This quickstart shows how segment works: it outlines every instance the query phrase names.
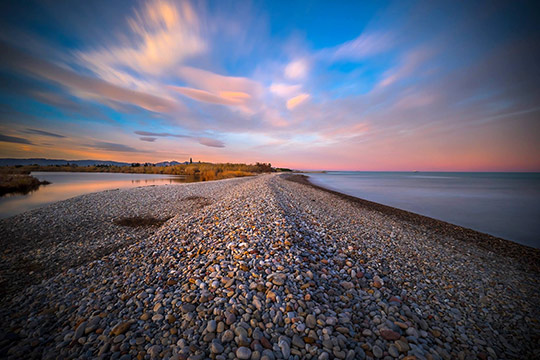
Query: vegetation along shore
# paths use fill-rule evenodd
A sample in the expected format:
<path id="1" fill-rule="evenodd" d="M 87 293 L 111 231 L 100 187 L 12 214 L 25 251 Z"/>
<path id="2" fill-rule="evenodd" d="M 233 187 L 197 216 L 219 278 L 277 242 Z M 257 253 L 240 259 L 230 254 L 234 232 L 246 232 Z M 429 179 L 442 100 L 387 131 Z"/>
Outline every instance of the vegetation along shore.
<path id="1" fill-rule="evenodd" d="M 50 183 L 46 181 L 40 181 L 29 174 L 33 172 L 95 172 L 118 173 L 149 174 L 175 175 L 187 177 L 191 181 L 207 181 L 247 176 L 251 176 L 262 173 L 281 171 L 292 171 L 288 169 L 277 168 L 272 168 L 271 164 L 264 163 L 248 164 L 222 163 L 184 163 L 166 166 L 158 166 L 154 164 L 146 163 L 147 164 L 135 163 L 126 166 L 108 165 L 100 165 L 78 166 L 73 164 L 59 165 L 22 165 L 0 166 L 0 197 L 10 193 L 21 194 L 25 194 L 38 189 L 40 185 L 45 185 Z"/>
<path id="2" fill-rule="evenodd" d="M 50 183 L 46 181 L 41 181 L 34 177 L 27 174 L 12 174 L 0 173 L 0 196 L 2 196 L 10 193 L 21 194 L 26 194 L 30 192 L 38 189 L 42 185 L 46 185 Z"/>
<path id="3" fill-rule="evenodd" d="M 235 359 L 533 359 L 539 357 L 539 277 L 540 251 L 433 220 L 362 202 L 303 183 L 303 179 L 287 174 L 265 174 L 257 176 L 206 182 L 117 190 L 80 196 L 0 221 L 1 275 L 4 282 L 0 313 L 0 355 L 8 358 Z M 149 219 L 140 227 L 132 227 L 134 217 Z M 474 236 L 483 242 L 465 241 L 465 236 Z"/>

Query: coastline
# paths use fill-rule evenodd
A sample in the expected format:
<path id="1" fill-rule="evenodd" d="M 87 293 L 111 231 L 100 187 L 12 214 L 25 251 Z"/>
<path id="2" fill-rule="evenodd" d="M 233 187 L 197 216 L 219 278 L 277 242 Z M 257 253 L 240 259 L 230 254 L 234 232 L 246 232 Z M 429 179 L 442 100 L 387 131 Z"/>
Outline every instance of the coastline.
<path id="1" fill-rule="evenodd" d="M 410 359 L 499 358 L 517 359 L 538 357 L 539 322 L 538 251 L 443 222 L 320 188 L 292 175 L 274 174 L 253 177 L 155 187 L 146 187 L 85 195 L 1 221 L 0 227 L 11 230 L 11 236 L 2 238 L 3 249 L 29 239 L 34 242 L 21 245 L 28 259 L 43 257 L 58 271 L 3 298 L 0 308 L 0 357 L 12 358 L 96 357 L 153 358 L 217 358 L 272 359 L 293 357 L 318 359 L 341 358 L 359 359 L 380 358 Z M 174 215 L 166 223 L 137 235 L 110 225 L 117 216 L 142 215 L 140 211 L 152 216 Z M 31 239 L 31 235 L 13 236 L 27 227 L 46 236 Z M 3 251 L 0 270 L 7 269 L 11 252 Z M 61 263 L 88 253 L 86 261 Z M 55 262 L 47 259 L 47 250 L 57 255 Z M 479 247 L 468 236 L 482 239 Z M 106 253 L 91 252 L 103 245 Z"/>
<path id="2" fill-rule="evenodd" d="M 535 271 L 540 272 L 540 249 L 536 249 L 525 245 L 457 225 L 405 210 L 359 198 L 354 196 L 349 195 L 317 185 L 309 181 L 309 177 L 302 175 L 291 175 L 287 180 L 296 182 L 336 195 L 345 200 L 399 219 L 410 223 L 417 226 L 427 227 L 441 236 L 449 236 L 474 246 L 477 246 L 485 250 L 494 252 L 501 256 L 506 256 L 511 257 L 521 262 L 525 261 L 527 266 Z"/>

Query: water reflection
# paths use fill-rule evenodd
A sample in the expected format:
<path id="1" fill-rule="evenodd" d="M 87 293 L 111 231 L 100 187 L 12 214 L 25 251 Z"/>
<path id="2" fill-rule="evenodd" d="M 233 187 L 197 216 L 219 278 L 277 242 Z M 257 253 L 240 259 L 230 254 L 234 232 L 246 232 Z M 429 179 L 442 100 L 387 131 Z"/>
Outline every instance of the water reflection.
<path id="1" fill-rule="evenodd" d="M 37 190 L 25 195 L 17 194 L 13 194 L 0 198 L 0 218 L 4 218 L 18 214 L 28 210 L 40 207 L 50 203 L 67 199 L 76 196 L 88 193 L 124 188 L 129 188 L 142 186 L 169 185 L 180 183 L 191 182 L 199 180 L 193 177 L 169 175 L 141 174 L 97 173 L 45 172 L 35 172 L 30 174 L 42 181 L 48 181 L 52 184 L 42 186 Z"/>

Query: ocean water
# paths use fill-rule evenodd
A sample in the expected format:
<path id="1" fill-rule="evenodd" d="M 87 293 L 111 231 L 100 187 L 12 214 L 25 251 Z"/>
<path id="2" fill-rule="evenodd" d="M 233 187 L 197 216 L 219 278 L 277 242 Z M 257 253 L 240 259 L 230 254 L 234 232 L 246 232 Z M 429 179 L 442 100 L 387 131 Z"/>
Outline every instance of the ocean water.
<path id="1" fill-rule="evenodd" d="M 318 174 L 309 174 L 310 180 L 318 185 L 353 196 L 413 212 L 479 231 L 536 248 L 540 248 L 540 173 L 481 173 L 459 172 L 329 172 Z"/>
<path id="2" fill-rule="evenodd" d="M 32 172 L 31 175 L 42 181 L 48 181 L 52 184 L 40 186 L 37 190 L 25 195 L 17 194 L 8 195 L 0 198 L 0 218 L 5 218 L 58 201 L 64 200 L 72 197 L 88 193 L 120 188 L 126 188 L 143 186 L 173 184 L 180 182 L 189 182 L 186 177 L 170 175 L 142 174 L 116 173 L 66 172 Z"/>

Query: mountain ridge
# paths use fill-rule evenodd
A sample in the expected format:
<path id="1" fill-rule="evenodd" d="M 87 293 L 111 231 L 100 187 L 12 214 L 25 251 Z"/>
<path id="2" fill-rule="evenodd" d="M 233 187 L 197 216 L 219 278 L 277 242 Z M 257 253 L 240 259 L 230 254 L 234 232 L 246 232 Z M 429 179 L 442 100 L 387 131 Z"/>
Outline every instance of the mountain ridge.
<path id="1" fill-rule="evenodd" d="M 26 158 L 22 159 L 14 158 L 0 158 L 0 166 L 30 165 L 34 165 L 35 164 L 43 166 L 52 165 L 60 165 L 73 164 L 79 166 L 94 166 L 98 165 L 119 166 L 127 166 L 131 165 L 131 163 L 106 160 L 72 160 L 58 159 L 36 158 Z M 170 166 L 187 163 L 188 162 L 168 161 L 163 161 L 161 162 L 155 163 L 155 166 Z"/>

